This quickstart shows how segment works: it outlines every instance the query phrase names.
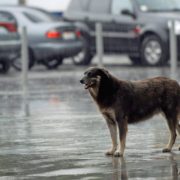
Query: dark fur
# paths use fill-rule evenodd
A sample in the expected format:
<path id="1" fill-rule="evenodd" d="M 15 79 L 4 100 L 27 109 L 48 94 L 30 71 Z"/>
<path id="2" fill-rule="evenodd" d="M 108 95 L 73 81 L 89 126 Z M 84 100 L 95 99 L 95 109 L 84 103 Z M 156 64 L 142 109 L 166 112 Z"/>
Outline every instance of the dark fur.
<path id="1" fill-rule="evenodd" d="M 125 145 L 125 141 L 128 123 L 136 123 L 147 119 L 151 117 L 155 114 L 160 112 L 164 114 L 166 118 L 171 134 L 169 143 L 163 152 L 169 152 L 174 144 L 176 136 L 176 129 L 180 134 L 180 127 L 178 121 L 178 117 L 180 114 L 180 88 L 179 84 L 175 81 L 165 77 L 158 77 L 147 79 L 140 81 L 127 81 L 119 80 L 109 73 L 105 69 L 99 68 L 91 68 L 86 71 L 81 83 L 86 84 L 90 83 L 93 78 L 94 78 L 92 85 L 88 89 L 95 102 L 96 102 L 101 112 L 105 118 L 109 126 L 111 135 L 117 136 L 115 130 L 113 126 L 117 126 L 120 132 L 119 137 L 121 144 L 121 146 Z M 115 154 L 115 156 L 119 156 L 123 155 L 124 148 L 120 149 L 119 148 L 119 152 L 114 153 L 115 146 L 110 155 Z M 117 145 L 115 138 L 111 137 L 114 144 L 113 146 Z M 100 77 L 100 81 L 96 80 Z M 97 93 L 91 93 L 95 91 Z"/>

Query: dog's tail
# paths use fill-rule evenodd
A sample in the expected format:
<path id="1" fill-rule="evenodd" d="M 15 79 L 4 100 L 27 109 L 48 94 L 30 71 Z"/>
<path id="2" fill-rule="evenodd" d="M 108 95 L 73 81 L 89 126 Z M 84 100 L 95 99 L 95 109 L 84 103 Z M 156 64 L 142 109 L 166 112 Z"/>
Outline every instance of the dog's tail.
<path id="1" fill-rule="evenodd" d="M 180 125 L 180 97 L 179 97 L 178 110 L 177 118 L 178 120 Z"/>
<path id="2" fill-rule="evenodd" d="M 178 109 L 177 120 L 176 129 L 179 135 L 180 135 L 180 96 L 179 96 Z M 180 146 L 179 149 L 180 151 Z"/>
<path id="3" fill-rule="evenodd" d="M 180 124 L 180 89 L 179 92 L 179 96 L 178 100 L 179 98 L 178 103 L 178 116 L 177 118 L 179 121 Z"/>
<path id="4" fill-rule="evenodd" d="M 179 122 L 180 125 L 180 83 L 179 85 L 179 89 L 178 93 L 179 91 L 178 96 L 178 113 L 177 118 Z"/>

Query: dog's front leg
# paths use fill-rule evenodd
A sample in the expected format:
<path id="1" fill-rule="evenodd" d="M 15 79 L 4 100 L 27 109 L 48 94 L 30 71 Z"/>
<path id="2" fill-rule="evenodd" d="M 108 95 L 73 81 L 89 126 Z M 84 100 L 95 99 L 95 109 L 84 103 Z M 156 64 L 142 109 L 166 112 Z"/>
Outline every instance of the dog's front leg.
<path id="1" fill-rule="evenodd" d="M 113 155 L 117 148 L 117 127 L 115 122 L 111 119 L 106 116 L 103 117 L 107 120 L 106 121 L 110 132 L 112 142 L 112 146 L 110 150 L 109 150 L 104 154 L 109 155 Z"/>
<path id="2" fill-rule="evenodd" d="M 126 117 L 125 118 L 121 118 L 117 116 L 117 122 L 119 131 L 119 135 L 120 145 L 117 150 L 114 154 L 115 157 L 122 157 L 124 153 L 126 142 L 126 138 L 128 127 L 127 129 L 128 121 Z"/>

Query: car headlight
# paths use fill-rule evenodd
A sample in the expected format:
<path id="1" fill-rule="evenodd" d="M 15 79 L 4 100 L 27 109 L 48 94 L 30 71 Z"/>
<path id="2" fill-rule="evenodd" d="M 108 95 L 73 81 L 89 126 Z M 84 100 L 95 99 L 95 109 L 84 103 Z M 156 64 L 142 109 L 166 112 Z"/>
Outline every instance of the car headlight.
<path id="1" fill-rule="evenodd" d="M 175 33 L 176 35 L 180 35 L 180 21 L 175 20 Z M 170 29 L 172 26 L 172 21 L 168 21 L 168 28 Z"/>

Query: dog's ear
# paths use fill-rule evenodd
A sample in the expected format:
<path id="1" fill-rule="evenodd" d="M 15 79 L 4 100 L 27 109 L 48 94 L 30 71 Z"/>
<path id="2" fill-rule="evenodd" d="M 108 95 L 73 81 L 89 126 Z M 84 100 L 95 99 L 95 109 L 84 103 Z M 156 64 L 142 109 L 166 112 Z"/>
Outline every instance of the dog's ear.
<path id="1" fill-rule="evenodd" d="M 100 71 L 108 78 L 110 78 L 110 75 L 107 69 L 103 68 L 101 68 Z"/>

